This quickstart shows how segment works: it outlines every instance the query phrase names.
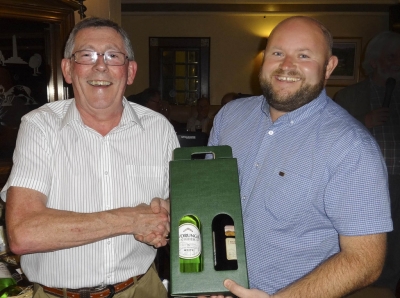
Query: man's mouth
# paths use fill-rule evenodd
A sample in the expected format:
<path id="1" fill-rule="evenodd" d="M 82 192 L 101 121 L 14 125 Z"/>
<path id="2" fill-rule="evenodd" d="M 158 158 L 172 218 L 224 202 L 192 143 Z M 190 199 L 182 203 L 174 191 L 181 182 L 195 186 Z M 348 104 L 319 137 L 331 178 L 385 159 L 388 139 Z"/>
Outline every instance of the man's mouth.
<path id="1" fill-rule="evenodd" d="M 282 76 L 276 75 L 275 78 L 280 81 L 293 82 L 297 82 L 301 80 L 302 79 L 298 77 L 294 77 Z"/>
<path id="2" fill-rule="evenodd" d="M 96 80 L 90 80 L 88 81 L 87 81 L 90 85 L 95 86 L 108 86 L 112 85 L 112 83 L 108 81 Z"/>

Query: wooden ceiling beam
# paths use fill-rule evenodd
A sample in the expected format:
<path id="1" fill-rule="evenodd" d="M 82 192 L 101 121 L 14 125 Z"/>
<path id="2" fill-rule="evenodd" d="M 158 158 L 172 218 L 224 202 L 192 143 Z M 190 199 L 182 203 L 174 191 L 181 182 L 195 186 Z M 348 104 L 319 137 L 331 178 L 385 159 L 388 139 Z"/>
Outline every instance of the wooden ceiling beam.
<path id="1" fill-rule="evenodd" d="M 157 3 L 143 4 L 145 3 L 137 4 L 127 3 L 125 4 L 121 4 L 121 11 L 123 12 L 220 12 L 243 13 L 272 13 L 279 12 L 283 13 L 320 12 L 388 12 L 391 5 L 389 4 L 324 4 L 209 4 L 183 3 L 165 4 Z"/>

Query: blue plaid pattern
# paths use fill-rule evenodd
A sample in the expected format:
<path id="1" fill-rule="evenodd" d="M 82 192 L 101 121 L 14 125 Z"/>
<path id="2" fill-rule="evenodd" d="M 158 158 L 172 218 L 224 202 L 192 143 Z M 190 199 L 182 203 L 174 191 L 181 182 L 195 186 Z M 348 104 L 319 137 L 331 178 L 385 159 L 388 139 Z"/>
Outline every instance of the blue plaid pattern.
<path id="1" fill-rule="evenodd" d="M 272 294 L 308 273 L 325 260 L 339 251 L 338 235 L 360 235 L 390 231 L 392 227 L 386 169 L 379 147 L 373 137 L 363 126 L 329 98 L 323 90 L 318 98 L 306 105 L 281 117 L 273 123 L 269 114 L 269 107 L 263 96 L 235 100 L 223 107 L 216 117 L 209 141 L 209 145 L 228 145 L 232 147 L 233 153 L 238 162 L 249 278 L 251 288 L 257 288 Z"/>

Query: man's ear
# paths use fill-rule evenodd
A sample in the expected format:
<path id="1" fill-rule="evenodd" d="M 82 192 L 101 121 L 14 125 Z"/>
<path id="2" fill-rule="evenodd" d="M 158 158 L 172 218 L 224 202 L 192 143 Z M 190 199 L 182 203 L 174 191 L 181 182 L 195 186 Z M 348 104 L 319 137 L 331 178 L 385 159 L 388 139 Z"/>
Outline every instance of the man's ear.
<path id="1" fill-rule="evenodd" d="M 133 83 L 137 70 L 137 63 L 134 61 L 129 61 L 128 70 L 128 74 L 127 85 L 131 85 Z"/>
<path id="2" fill-rule="evenodd" d="M 328 61 L 325 74 L 325 80 L 329 79 L 329 78 L 331 74 L 334 70 L 336 67 L 338 63 L 338 58 L 335 56 L 331 56 Z"/>
<path id="3" fill-rule="evenodd" d="M 70 84 L 72 83 L 71 68 L 71 59 L 67 59 L 63 58 L 61 62 L 61 67 L 64 78 L 67 83 Z"/>

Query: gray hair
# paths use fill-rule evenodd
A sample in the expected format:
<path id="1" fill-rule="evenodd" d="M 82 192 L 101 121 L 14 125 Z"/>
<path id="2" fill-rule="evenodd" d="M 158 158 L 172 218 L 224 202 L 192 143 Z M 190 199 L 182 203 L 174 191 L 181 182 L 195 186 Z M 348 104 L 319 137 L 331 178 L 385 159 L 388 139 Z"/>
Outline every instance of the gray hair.
<path id="1" fill-rule="evenodd" d="M 370 75 L 375 71 L 371 64 L 372 61 L 378 59 L 383 49 L 387 46 L 389 42 L 400 42 L 400 34 L 390 31 L 383 31 L 371 39 L 366 48 L 365 53 L 364 62 L 363 60 L 362 66 L 366 75 Z"/>
<path id="2" fill-rule="evenodd" d="M 73 49 L 74 49 L 76 36 L 79 31 L 86 28 L 101 27 L 106 27 L 111 28 L 117 31 L 121 36 L 123 40 L 125 49 L 129 60 L 134 61 L 134 54 L 130 40 L 127 33 L 116 23 L 108 19 L 101 18 L 95 17 L 89 17 L 91 18 L 86 18 L 81 21 L 77 23 L 71 32 L 65 46 L 64 54 L 64 58 L 68 59 L 71 58 Z"/>

